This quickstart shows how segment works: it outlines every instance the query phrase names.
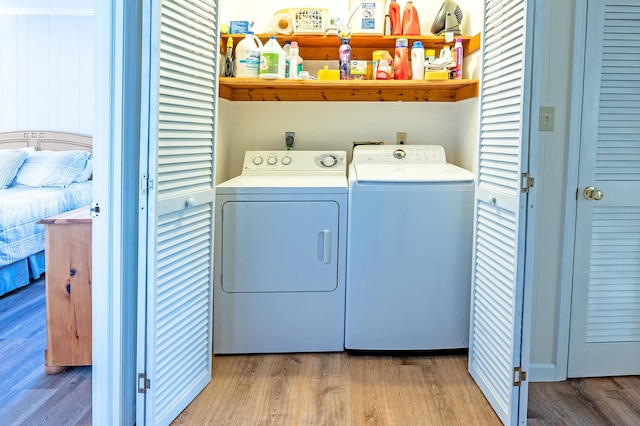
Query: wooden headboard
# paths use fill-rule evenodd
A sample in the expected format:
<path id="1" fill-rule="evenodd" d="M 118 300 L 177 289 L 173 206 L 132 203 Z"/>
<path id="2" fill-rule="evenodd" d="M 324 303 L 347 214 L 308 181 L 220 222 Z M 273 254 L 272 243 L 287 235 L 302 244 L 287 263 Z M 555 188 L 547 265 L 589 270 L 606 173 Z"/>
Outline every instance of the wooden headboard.
<path id="1" fill-rule="evenodd" d="M 16 131 L 12 132 L 0 132 L 0 149 L 13 149 L 29 147 L 33 147 L 37 150 L 65 151 L 70 150 L 83 150 L 92 152 L 92 137 L 71 133 L 48 131 Z"/>

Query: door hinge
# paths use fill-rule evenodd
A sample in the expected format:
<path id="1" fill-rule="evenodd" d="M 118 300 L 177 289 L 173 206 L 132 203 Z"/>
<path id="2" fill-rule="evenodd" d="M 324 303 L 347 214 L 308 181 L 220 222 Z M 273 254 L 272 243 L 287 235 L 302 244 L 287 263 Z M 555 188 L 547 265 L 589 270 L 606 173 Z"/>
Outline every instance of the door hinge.
<path id="1" fill-rule="evenodd" d="M 514 379 L 513 386 L 521 386 L 522 382 L 526 381 L 527 373 L 520 368 L 522 367 L 514 367 Z"/>
<path id="2" fill-rule="evenodd" d="M 138 376 L 138 393 L 146 393 L 146 389 L 150 389 L 150 379 L 147 379 L 147 378 L 145 373 L 139 373 Z"/>
<path id="3" fill-rule="evenodd" d="M 95 202 L 92 202 L 90 206 L 90 210 L 91 216 L 92 218 L 96 218 L 100 216 L 100 207 L 99 203 Z"/>
<path id="4" fill-rule="evenodd" d="M 529 193 L 530 188 L 534 188 L 534 178 L 530 176 L 531 175 L 527 172 L 523 173 L 522 174 L 522 183 L 521 192 L 524 193 Z"/>

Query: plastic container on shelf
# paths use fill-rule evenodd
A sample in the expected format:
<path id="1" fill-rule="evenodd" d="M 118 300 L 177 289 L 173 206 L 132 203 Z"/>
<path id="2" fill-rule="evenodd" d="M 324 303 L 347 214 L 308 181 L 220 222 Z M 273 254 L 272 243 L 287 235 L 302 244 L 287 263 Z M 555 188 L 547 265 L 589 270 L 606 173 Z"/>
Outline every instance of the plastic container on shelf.
<path id="1" fill-rule="evenodd" d="M 391 2 L 389 5 L 389 9 L 390 33 L 392 35 L 402 35 L 401 9 L 399 5 L 395 0 L 391 0 Z"/>
<path id="2" fill-rule="evenodd" d="M 298 56 L 299 50 L 297 41 L 292 41 L 290 47 L 290 51 L 288 59 L 289 63 L 289 74 L 288 78 L 293 79 L 298 79 Z"/>
<path id="3" fill-rule="evenodd" d="M 403 10 L 402 25 L 402 35 L 421 35 L 421 32 L 418 14 L 417 10 L 413 4 L 412 1 L 408 1 L 405 5 Z"/>
<path id="4" fill-rule="evenodd" d="M 393 59 L 390 53 L 386 50 L 375 50 L 372 55 L 372 80 L 391 80 L 393 73 Z"/>
<path id="5" fill-rule="evenodd" d="M 462 79 L 463 54 L 463 50 L 462 39 L 458 36 L 455 41 L 453 52 L 453 58 L 456 64 L 454 70 L 454 79 Z"/>
<path id="6" fill-rule="evenodd" d="M 349 43 L 350 40 L 346 38 L 342 38 L 342 43 L 339 49 L 339 60 L 340 80 L 348 80 L 350 71 L 351 51 L 351 47 Z"/>
<path id="7" fill-rule="evenodd" d="M 384 31 L 385 9 L 385 0 L 350 0 L 349 5 L 349 18 L 348 25 L 351 29 L 352 34 L 374 34 L 383 35 Z"/>
<path id="8" fill-rule="evenodd" d="M 408 39 L 404 38 L 397 38 L 395 48 L 394 73 L 394 80 L 405 80 L 409 79 L 409 56 Z"/>
<path id="9" fill-rule="evenodd" d="M 284 51 L 277 41 L 276 36 L 271 36 L 267 43 L 264 44 L 260 54 L 260 70 L 259 77 L 265 79 L 276 79 L 285 78 L 285 62 L 286 60 Z"/>
<path id="10" fill-rule="evenodd" d="M 411 53 L 411 80 L 420 80 L 424 79 L 424 49 L 423 45 L 421 41 L 415 41 L 412 46 Z"/>
<path id="11" fill-rule="evenodd" d="M 289 69 L 290 63 L 289 65 L 290 51 L 291 41 L 285 41 L 283 48 L 283 50 L 285 53 L 285 78 L 289 78 Z"/>
<path id="12" fill-rule="evenodd" d="M 253 32 L 248 32 L 242 40 L 236 45 L 235 60 L 235 76 L 245 78 L 258 78 L 260 69 L 260 53 L 263 45 L 259 38 L 255 36 Z"/>

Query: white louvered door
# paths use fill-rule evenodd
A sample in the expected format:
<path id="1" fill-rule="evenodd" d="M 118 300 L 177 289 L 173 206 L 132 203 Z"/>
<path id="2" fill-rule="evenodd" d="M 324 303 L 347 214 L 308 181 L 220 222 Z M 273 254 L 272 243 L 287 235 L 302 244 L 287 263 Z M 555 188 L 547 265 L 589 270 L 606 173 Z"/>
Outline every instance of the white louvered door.
<path id="1" fill-rule="evenodd" d="M 587 22 L 583 96 L 578 198 L 577 202 L 573 288 L 568 371 L 568 377 L 631 375 L 640 375 L 640 5 L 637 0 L 590 0 L 587 6 Z M 590 199 L 585 198 L 584 190 L 588 186 L 602 192 L 602 199 L 598 200 L 600 193 Z"/>
<path id="2" fill-rule="evenodd" d="M 527 382 L 518 370 L 526 371 L 528 367 L 528 324 L 523 324 L 525 309 L 524 285 L 525 279 L 525 234 L 528 196 L 522 189 L 522 173 L 528 170 L 530 134 L 532 56 L 534 2 L 522 0 L 489 0 L 485 2 L 482 79 L 480 97 L 480 126 L 478 175 L 476 190 L 469 360 L 470 373 L 504 424 L 526 424 Z"/>
<path id="3" fill-rule="evenodd" d="M 145 329 L 144 359 L 138 358 L 139 373 L 147 376 L 138 378 L 139 397 L 137 408 L 137 423 L 147 425 L 165 425 L 170 423 L 210 381 L 212 368 L 212 306 L 214 195 L 214 144 L 217 97 L 216 61 L 218 48 L 217 35 L 217 0 L 151 0 L 143 14 L 149 15 L 150 44 L 147 48 L 149 64 L 148 89 L 148 189 L 147 234 L 146 261 L 146 295 L 140 295 L 139 331 Z"/>

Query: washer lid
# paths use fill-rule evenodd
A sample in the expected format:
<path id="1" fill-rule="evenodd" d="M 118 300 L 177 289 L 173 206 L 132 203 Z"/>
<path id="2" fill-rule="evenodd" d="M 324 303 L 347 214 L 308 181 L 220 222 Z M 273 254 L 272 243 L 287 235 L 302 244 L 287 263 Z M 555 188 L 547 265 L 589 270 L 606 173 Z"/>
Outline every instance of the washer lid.
<path id="1" fill-rule="evenodd" d="M 475 178 L 474 174 L 467 170 L 451 164 L 413 164 L 401 165 L 379 164 L 363 164 L 353 163 L 352 168 L 354 179 L 359 182 L 473 182 Z"/>

